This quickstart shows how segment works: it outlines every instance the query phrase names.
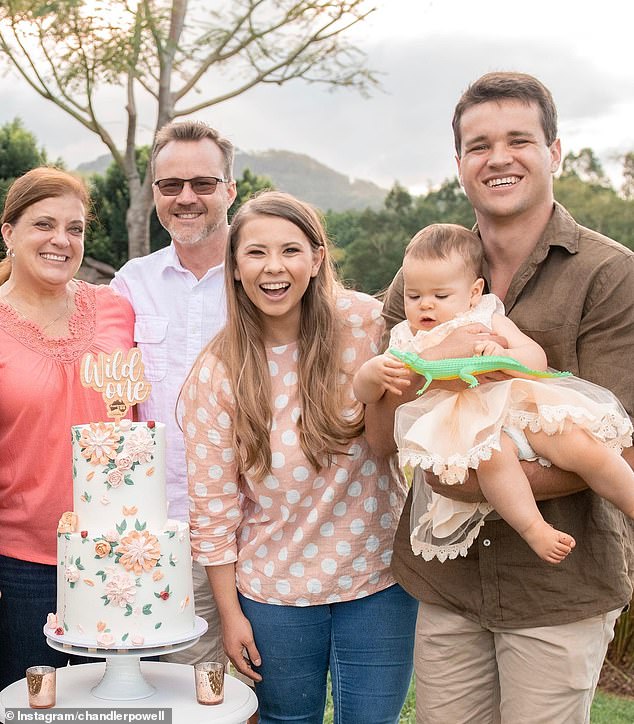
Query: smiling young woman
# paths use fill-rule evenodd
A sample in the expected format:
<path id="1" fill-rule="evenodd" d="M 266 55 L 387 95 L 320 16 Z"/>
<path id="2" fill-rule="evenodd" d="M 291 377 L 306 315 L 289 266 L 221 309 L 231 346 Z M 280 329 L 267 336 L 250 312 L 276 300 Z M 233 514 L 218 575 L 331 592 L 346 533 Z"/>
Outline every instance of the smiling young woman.
<path id="1" fill-rule="evenodd" d="M 100 394 L 79 384 L 79 364 L 85 352 L 108 352 L 133 346 L 133 314 L 129 304 L 107 287 L 92 286 L 73 278 L 82 261 L 84 232 L 90 202 L 84 183 L 66 172 L 41 166 L 14 181 L 7 194 L 1 224 L 8 257 L 0 263 L 0 501 L 0 638 L 3 654 L 0 658 L 0 689 L 23 676 L 26 667 L 34 664 L 65 665 L 69 657 L 48 647 L 41 630 L 49 612 L 56 610 L 56 528 L 62 513 L 72 508 L 72 465 L 69 435 L 71 426 L 106 419 L 107 413 Z"/>
<path id="2" fill-rule="evenodd" d="M 333 703 L 343 722 L 397 722 L 411 676 L 415 603 L 392 579 L 389 568 L 394 530 L 405 493 L 403 482 L 392 472 L 388 460 L 373 456 L 364 437 L 364 408 L 354 400 L 351 382 L 356 368 L 375 353 L 384 327 L 377 299 L 342 288 L 335 276 L 321 219 L 311 207 L 284 193 L 264 192 L 245 203 L 233 218 L 225 261 L 228 319 L 226 327 L 201 354 L 181 393 L 190 490 L 193 557 L 206 567 L 221 618 L 225 650 L 238 670 L 255 681 L 261 724 L 294 718 L 308 723 L 323 721 L 328 669 L 333 668 Z"/>

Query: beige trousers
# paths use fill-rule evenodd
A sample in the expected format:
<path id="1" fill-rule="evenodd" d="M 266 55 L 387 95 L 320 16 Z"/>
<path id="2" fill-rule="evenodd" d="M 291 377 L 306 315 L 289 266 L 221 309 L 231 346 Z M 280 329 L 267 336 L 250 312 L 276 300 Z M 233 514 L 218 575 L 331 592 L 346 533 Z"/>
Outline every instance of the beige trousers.
<path id="1" fill-rule="evenodd" d="M 194 664 L 201 661 L 219 661 L 227 664 L 228 658 L 224 652 L 220 620 L 216 604 L 211 592 L 211 588 L 204 567 L 193 561 L 193 584 L 195 607 L 195 613 L 207 621 L 208 629 L 196 644 L 181 651 L 161 656 L 159 660 L 173 663 L 188 664 Z"/>
<path id="2" fill-rule="evenodd" d="M 442 607 L 420 603 L 418 614 L 415 649 L 416 699 L 416 724 L 589 724 L 590 708 L 607 647 L 613 637 L 614 625 L 622 609 L 570 624 L 510 630 L 483 628 L 476 623 Z"/>

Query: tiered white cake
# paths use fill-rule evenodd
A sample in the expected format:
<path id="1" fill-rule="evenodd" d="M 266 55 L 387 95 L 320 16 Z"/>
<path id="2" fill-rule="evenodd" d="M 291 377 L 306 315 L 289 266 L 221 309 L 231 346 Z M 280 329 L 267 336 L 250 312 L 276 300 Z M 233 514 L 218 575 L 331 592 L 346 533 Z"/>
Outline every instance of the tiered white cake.
<path id="1" fill-rule="evenodd" d="M 102 648 L 150 647 L 185 639 L 194 632 L 194 615 L 191 554 L 188 524 L 168 520 L 165 481 L 165 426 L 161 423 L 123 421 L 98 423 L 72 427 L 74 511 L 63 515 L 58 531 L 57 614 L 49 616 L 48 627 L 64 640 L 75 645 Z"/>

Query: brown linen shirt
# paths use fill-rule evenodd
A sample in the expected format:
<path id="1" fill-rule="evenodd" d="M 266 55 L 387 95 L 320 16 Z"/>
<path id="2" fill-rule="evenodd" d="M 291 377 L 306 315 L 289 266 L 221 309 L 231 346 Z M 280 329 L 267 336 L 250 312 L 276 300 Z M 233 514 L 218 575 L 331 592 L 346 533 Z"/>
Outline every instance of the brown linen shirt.
<path id="1" fill-rule="evenodd" d="M 428 562 L 413 554 L 409 541 L 411 490 L 396 533 L 392 566 L 394 577 L 407 591 L 421 601 L 443 606 L 487 627 L 520 628 L 570 623 L 627 605 L 632 596 L 631 570 L 634 564 L 634 525 L 617 509 L 588 489 L 577 494 L 538 503 L 545 520 L 576 538 L 576 548 L 560 565 L 551 565 L 541 560 L 504 520 L 488 520 L 466 556 L 442 563 L 435 559 Z M 634 413 L 634 373 L 631 356 L 634 349 L 634 252 L 612 240 L 578 225 L 562 206 L 558 204 L 540 241 L 515 275 L 504 300 L 507 315 L 527 334 L 544 347 L 550 366 L 564 370 L 608 388 L 619 398 L 631 417 Z M 387 293 L 383 311 L 389 329 L 404 318 L 402 272 L 398 273 Z"/>

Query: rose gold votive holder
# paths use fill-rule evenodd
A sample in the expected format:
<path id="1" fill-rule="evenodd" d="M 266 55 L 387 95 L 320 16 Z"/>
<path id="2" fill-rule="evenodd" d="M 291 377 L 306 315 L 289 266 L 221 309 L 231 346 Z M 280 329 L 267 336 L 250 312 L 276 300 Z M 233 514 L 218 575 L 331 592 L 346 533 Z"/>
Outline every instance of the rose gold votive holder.
<path id="1" fill-rule="evenodd" d="M 214 705 L 221 704 L 224 699 L 224 677 L 225 671 L 224 664 L 217 662 L 200 662 L 194 666 L 195 679 L 197 700 L 199 704 L 208 705 Z"/>
<path id="2" fill-rule="evenodd" d="M 42 709 L 54 707 L 56 702 L 56 668 L 49 666 L 34 666 L 26 669 L 26 677 L 28 692 L 29 707 L 36 709 Z"/>

